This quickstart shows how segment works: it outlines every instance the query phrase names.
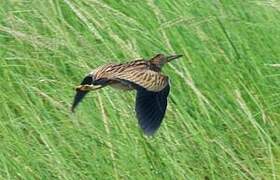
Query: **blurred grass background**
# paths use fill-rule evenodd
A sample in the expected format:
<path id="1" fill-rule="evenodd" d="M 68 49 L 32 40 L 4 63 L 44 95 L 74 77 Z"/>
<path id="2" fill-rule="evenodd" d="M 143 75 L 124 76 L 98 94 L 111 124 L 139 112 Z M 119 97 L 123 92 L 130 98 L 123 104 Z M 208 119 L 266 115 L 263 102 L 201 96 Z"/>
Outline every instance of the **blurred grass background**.
<path id="1" fill-rule="evenodd" d="M 280 179 L 280 47 L 280 2 L 276 0 L 199 0 L 180 0 L 170 1 L 149 0 L 145 1 L 123 0 L 118 1 L 110 0 L 0 0 L 0 129 L 0 179 L 202 179 Z M 90 94 L 78 108 L 77 113 L 71 114 L 69 110 L 74 93 L 73 89 L 91 69 L 108 62 L 123 62 L 141 57 L 148 58 L 157 53 L 171 54 L 176 53 L 184 54 L 184 58 L 171 63 L 164 68 L 164 72 L 171 77 L 171 91 L 167 113 L 164 122 L 154 138 L 144 137 L 138 127 L 134 111 L 134 92 L 126 93 L 109 88 Z"/>

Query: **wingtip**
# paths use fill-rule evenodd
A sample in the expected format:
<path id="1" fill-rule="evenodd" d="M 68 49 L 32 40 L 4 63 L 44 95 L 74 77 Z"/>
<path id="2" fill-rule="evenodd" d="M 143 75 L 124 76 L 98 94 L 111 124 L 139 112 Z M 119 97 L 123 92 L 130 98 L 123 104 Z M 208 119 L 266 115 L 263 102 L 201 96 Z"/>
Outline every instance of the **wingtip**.
<path id="1" fill-rule="evenodd" d="M 74 113 L 76 108 L 80 103 L 88 92 L 89 91 L 76 91 L 76 95 L 75 95 L 73 103 L 71 107 L 71 112 Z"/>
<path id="2" fill-rule="evenodd" d="M 72 112 L 70 113 L 75 113 L 75 107 L 72 106 L 70 110 Z"/>
<path id="3" fill-rule="evenodd" d="M 155 130 L 143 129 L 144 136 L 145 135 L 149 137 L 152 137 L 156 134 L 157 130 L 158 129 Z"/>

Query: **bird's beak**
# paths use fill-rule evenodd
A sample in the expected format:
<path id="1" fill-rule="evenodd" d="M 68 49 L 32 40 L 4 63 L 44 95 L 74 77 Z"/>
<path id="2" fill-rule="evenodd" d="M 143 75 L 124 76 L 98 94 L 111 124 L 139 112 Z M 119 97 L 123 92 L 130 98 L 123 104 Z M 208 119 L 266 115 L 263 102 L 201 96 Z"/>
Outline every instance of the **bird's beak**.
<path id="1" fill-rule="evenodd" d="M 169 61 L 182 57 L 184 55 L 171 55 L 166 57 L 168 61 Z"/>

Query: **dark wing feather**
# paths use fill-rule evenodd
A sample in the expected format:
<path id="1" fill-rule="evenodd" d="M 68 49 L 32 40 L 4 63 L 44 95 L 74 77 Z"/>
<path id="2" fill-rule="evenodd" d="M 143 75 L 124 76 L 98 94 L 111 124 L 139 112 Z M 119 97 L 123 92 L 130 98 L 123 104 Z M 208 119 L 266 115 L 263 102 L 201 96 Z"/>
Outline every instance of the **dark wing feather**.
<path id="1" fill-rule="evenodd" d="M 76 107 L 82 100 L 88 92 L 89 91 L 83 91 L 77 90 L 74 99 L 71 109 L 71 110 L 73 113 Z M 81 83 L 81 85 L 90 84 L 88 85 L 92 84 L 93 80 L 94 79 L 90 76 L 86 76 Z"/>
<path id="2" fill-rule="evenodd" d="M 170 91 L 170 87 L 168 81 L 168 77 L 160 73 L 149 70 L 127 69 L 126 71 L 118 72 L 114 72 L 111 77 L 114 80 L 122 81 L 131 83 L 137 91 L 136 102 L 136 107 L 135 107 L 137 119 L 138 119 L 140 127 L 142 128 L 145 134 L 149 135 L 153 135 L 159 127 L 165 114 L 166 109 L 167 105 L 167 97 Z"/>
<path id="3" fill-rule="evenodd" d="M 141 88 L 141 87 L 137 89 L 136 104 L 135 111 L 136 109 L 136 115 L 138 119 L 140 127 L 141 127 L 146 135 L 153 135 L 160 126 L 166 111 L 167 103 L 167 99 L 170 89 L 169 83 L 165 88 L 158 92 L 154 92 L 148 91 L 144 88 Z"/>

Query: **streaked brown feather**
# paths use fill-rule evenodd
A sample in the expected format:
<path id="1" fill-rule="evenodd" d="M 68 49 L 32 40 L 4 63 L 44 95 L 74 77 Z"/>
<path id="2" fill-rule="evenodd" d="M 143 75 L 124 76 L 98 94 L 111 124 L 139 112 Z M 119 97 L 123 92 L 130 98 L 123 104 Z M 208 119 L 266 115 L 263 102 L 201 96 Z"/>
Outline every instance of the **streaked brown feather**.
<path id="1" fill-rule="evenodd" d="M 135 70 L 132 69 L 118 73 L 114 73 L 112 74 L 107 78 L 115 80 L 121 79 L 133 82 L 134 83 L 141 86 L 149 91 L 158 92 L 156 91 L 161 91 L 168 83 L 168 77 L 156 72 L 149 70 Z M 158 84 L 157 81 L 161 80 L 160 81 L 162 82 Z"/>
<path id="2" fill-rule="evenodd" d="M 140 60 L 130 62 L 121 64 L 110 64 L 102 66 L 94 70 L 92 74 L 94 75 L 95 79 L 106 78 L 115 81 L 114 83 L 110 84 L 111 85 L 123 89 L 131 89 L 130 87 L 128 88 L 124 88 L 125 85 L 121 84 L 122 85 L 115 85 L 117 84 L 119 80 L 125 80 L 130 81 L 143 87 L 150 91 L 152 91 L 156 92 L 162 90 L 168 83 L 168 77 L 163 75 L 159 72 L 151 70 L 152 69 L 150 61 Z"/>
<path id="3" fill-rule="evenodd" d="M 109 64 L 101 66 L 97 68 L 92 72 L 84 78 L 79 87 L 97 87 L 98 89 L 104 87 L 108 85 L 120 89 L 127 90 L 131 90 L 136 89 L 137 91 L 135 108 L 138 121 L 140 126 L 143 130 L 145 134 L 149 135 L 153 135 L 160 126 L 164 116 L 166 110 L 167 104 L 167 99 L 170 89 L 168 77 L 162 74 L 161 70 L 164 65 L 174 59 L 181 57 L 182 55 L 165 56 L 160 53 L 149 60 L 142 59 L 120 64 Z M 75 108 L 82 100 L 88 91 L 92 90 L 94 89 L 90 89 L 85 91 L 80 88 L 76 89 L 77 92 L 72 105 L 72 112 Z"/>

